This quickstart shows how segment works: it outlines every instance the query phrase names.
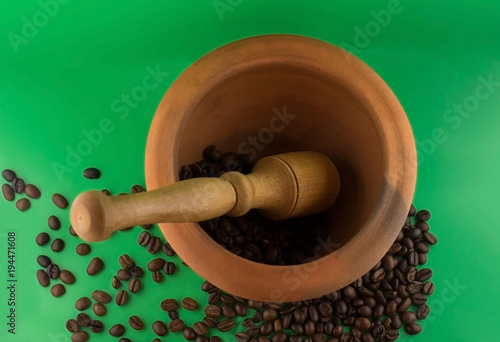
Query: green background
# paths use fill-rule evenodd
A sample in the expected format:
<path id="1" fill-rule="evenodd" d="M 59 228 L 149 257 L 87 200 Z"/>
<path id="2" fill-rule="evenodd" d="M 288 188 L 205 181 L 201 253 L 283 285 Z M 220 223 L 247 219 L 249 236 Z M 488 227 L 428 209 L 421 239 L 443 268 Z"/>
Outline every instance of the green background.
<path id="1" fill-rule="evenodd" d="M 118 269 L 117 256 L 127 251 L 142 267 L 153 257 L 134 242 L 139 229 L 116 234 L 109 241 L 92 245 L 92 253 L 84 258 L 73 253 L 79 239 L 68 235 L 68 210 L 57 209 L 49 198 L 57 191 L 72 199 L 81 191 L 93 188 L 109 188 L 113 193 L 126 192 L 134 183 L 144 184 L 143 159 L 149 126 L 156 108 L 168 87 L 185 68 L 212 49 L 240 38 L 267 33 L 291 33 L 315 37 L 347 48 L 377 71 L 394 91 L 407 113 L 417 141 L 419 165 L 415 204 L 432 210 L 431 227 L 441 242 L 430 252 L 428 265 L 433 268 L 436 290 L 430 301 L 431 312 L 421 335 L 413 338 L 403 335 L 402 341 L 482 341 L 500 333 L 497 309 L 500 303 L 497 293 L 499 278 L 497 262 L 500 258 L 498 220 L 500 157 L 500 3 L 496 1 L 398 1 L 192 0 L 135 2 L 119 1 L 66 1 L 45 9 L 51 16 L 43 15 L 43 1 L 24 0 L 18 2 L 0 1 L 0 168 L 12 168 L 27 181 L 39 185 L 43 194 L 26 213 L 18 212 L 12 203 L 0 199 L 0 341 L 68 341 L 70 334 L 64 329 L 64 322 L 77 314 L 73 302 L 96 288 L 114 292 L 109 279 Z M 133 296 L 124 308 L 108 305 L 108 315 L 102 319 L 107 328 L 136 314 L 143 318 L 148 329 L 140 333 L 128 328 L 126 336 L 137 341 L 153 340 L 151 322 L 167 317 L 158 307 L 163 298 L 182 298 L 188 294 L 201 302 L 205 302 L 205 294 L 198 290 L 202 280 L 176 258 L 178 274 L 155 285 L 146 274 L 145 291 Z M 37 254 L 47 254 L 62 267 L 73 271 L 78 280 L 57 300 L 35 282 Z M 7 231 L 16 231 L 16 304 L 17 324 L 16 335 L 7 334 Z M 111 106 L 142 83 L 148 68 L 159 68 L 163 73 L 156 86 L 130 107 L 126 117 Z M 36 234 L 47 229 L 48 215 L 59 215 L 63 225 L 60 231 L 50 231 L 51 237 L 64 237 L 66 249 L 58 254 L 34 244 Z M 82 271 L 93 255 L 109 260 L 101 274 L 91 278 Z M 108 119 L 114 129 L 93 142 L 84 134 L 98 129 L 103 117 Z M 102 169 L 102 178 L 96 181 L 83 179 L 80 172 L 90 165 Z M 68 166 L 66 157 L 79 146 L 91 149 Z M 180 310 L 181 317 L 191 324 L 202 316 Z M 111 337 L 105 333 L 91 336 L 91 341 L 108 341 Z M 165 340 L 182 340 L 181 334 L 170 334 Z M 67 169 L 55 171 L 54 163 L 66 164 Z M 488 87 L 477 88 L 488 79 L 493 82 Z M 28 26 L 35 21 L 38 26 L 30 32 Z M 390 19 L 382 14 L 393 9 Z M 460 105 L 467 108 L 460 114 Z"/>

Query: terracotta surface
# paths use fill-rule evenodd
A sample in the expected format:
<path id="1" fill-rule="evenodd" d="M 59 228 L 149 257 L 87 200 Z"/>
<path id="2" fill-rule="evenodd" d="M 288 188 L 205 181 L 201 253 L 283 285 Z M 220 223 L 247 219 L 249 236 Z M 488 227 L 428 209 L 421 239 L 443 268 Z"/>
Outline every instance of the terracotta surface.
<path id="1" fill-rule="evenodd" d="M 386 84 L 366 65 L 350 54 L 330 44 L 310 38 L 288 35 L 268 35 L 241 40 L 214 50 L 189 67 L 171 86 L 158 108 L 149 133 L 146 154 L 146 183 L 149 191 L 178 181 L 179 166 L 201 159 L 201 152 L 207 145 L 214 144 L 223 151 L 257 152 L 257 157 L 290 151 L 311 150 L 323 153 L 333 161 L 339 172 L 341 185 L 339 196 L 332 209 L 331 240 L 323 242 L 324 250 L 317 253 L 334 252 L 303 265 L 291 266 L 268 266 L 243 259 L 225 250 L 207 236 L 198 224 L 175 223 L 159 224 L 163 233 L 179 255 L 199 275 L 228 292 L 247 298 L 269 301 L 294 301 L 316 297 L 338 289 L 359 278 L 378 262 L 395 239 L 405 219 L 413 197 L 416 178 L 416 153 L 412 131 L 401 105 Z M 257 136 L 261 131 L 258 148 L 252 148 L 249 136 Z M 274 129 L 272 140 L 268 133 Z"/>

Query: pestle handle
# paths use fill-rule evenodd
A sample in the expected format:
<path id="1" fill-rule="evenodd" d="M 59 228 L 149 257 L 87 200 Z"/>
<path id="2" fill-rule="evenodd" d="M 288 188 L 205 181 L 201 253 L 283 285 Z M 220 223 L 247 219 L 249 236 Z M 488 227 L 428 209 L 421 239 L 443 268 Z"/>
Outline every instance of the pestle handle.
<path id="1" fill-rule="evenodd" d="M 173 222 L 199 222 L 223 215 L 240 216 L 254 208 L 259 210 L 262 215 L 275 220 L 316 214 L 329 208 L 334 203 L 339 191 L 339 175 L 333 163 L 325 156 L 319 153 L 306 151 L 282 154 L 263 158 L 255 165 L 251 174 L 246 175 L 236 172 L 225 173 L 219 178 L 196 178 L 175 183 L 163 188 L 126 196 L 107 196 L 99 191 L 91 191 L 80 194 L 73 203 L 70 215 L 72 225 L 77 234 L 83 239 L 89 241 L 101 241 L 109 238 L 114 231 L 132 226 L 150 223 Z"/>
<path id="2" fill-rule="evenodd" d="M 77 196 L 72 205 L 70 215 L 71 223 L 78 236 L 87 241 L 103 241 L 110 237 L 113 232 L 124 228 L 143 224 L 165 222 L 199 222 L 223 215 L 233 208 L 235 203 L 235 191 L 231 184 L 221 179 L 213 178 L 195 178 L 172 184 L 166 187 L 150 191 L 124 196 L 108 196 L 99 191 L 88 191 Z"/>

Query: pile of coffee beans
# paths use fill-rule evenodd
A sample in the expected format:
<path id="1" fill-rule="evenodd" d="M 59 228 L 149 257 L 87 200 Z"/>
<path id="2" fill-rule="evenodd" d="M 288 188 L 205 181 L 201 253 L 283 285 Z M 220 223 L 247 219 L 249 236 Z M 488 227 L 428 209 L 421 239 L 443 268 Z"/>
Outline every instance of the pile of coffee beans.
<path id="1" fill-rule="evenodd" d="M 273 265 L 290 265 L 299 264 L 314 257 L 317 250 L 322 248 L 317 241 L 326 241 L 328 234 L 328 228 L 331 218 L 327 213 L 302 218 L 274 221 L 267 219 L 254 210 L 240 217 L 223 216 L 199 223 L 208 235 L 223 247 L 235 254 L 252 261 Z M 203 160 L 182 167 L 179 174 L 181 180 L 200 177 L 219 177 L 226 172 L 234 171 L 246 174 L 250 173 L 254 164 L 249 159 L 247 155 L 228 152 L 224 153 L 211 144 L 202 152 Z"/>

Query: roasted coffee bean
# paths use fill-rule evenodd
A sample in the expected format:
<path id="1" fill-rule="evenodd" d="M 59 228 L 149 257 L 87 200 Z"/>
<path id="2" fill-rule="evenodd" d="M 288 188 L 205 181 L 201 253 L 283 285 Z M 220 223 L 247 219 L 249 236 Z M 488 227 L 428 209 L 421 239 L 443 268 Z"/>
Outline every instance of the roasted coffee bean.
<path id="1" fill-rule="evenodd" d="M 30 208 L 31 204 L 29 200 L 25 198 L 20 198 L 15 204 L 16 208 L 20 211 L 22 212 L 25 211 Z"/>
<path id="2" fill-rule="evenodd" d="M 391 329 L 386 329 L 385 332 L 384 337 L 385 335 L 386 340 L 390 341 L 394 341 L 398 339 L 399 337 L 399 333 L 397 330 Z"/>
<path id="3" fill-rule="evenodd" d="M 62 270 L 59 275 L 60 280 L 67 284 L 72 284 L 76 281 L 75 277 L 70 271 L 66 270 Z"/>
<path id="4" fill-rule="evenodd" d="M 222 311 L 220 307 L 216 305 L 210 304 L 211 305 L 207 305 L 204 310 L 206 316 L 214 318 L 220 317 L 222 315 Z"/>
<path id="5" fill-rule="evenodd" d="M 241 324 L 245 328 L 255 324 L 255 323 L 252 318 L 247 318 L 243 320 Z"/>
<path id="6" fill-rule="evenodd" d="M 178 301 L 174 299 L 166 299 L 161 302 L 160 306 L 163 311 L 172 311 L 177 309 L 178 307 Z"/>
<path id="7" fill-rule="evenodd" d="M 79 331 L 80 327 L 77 321 L 73 319 L 70 319 L 66 322 L 65 326 L 68 331 L 73 333 Z"/>
<path id="8" fill-rule="evenodd" d="M 21 178 L 17 178 L 16 176 L 16 178 L 12 180 L 12 188 L 15 192 L 19 194 L 23 192 L 25 188 L 25 183 L 23 179 Z"/>
<path id="9" fill-rule="evenodd" d="M 426 243 L 430 245 L 435 245 L 437 243 L 437 239 L 435 235 L 429 232 L 424 232 L 423 234 L 423 238 Z"/>
<path id="10" fill-rule="evenodd" d="M 417 223 L 416 221 L 415 227 L 420 229 L 423 232 L 428 232 L 430 229 L 430 227 L 428 223 L 423 221 L 418 221 Z"/>
<path id="11" fill-rule="evenodd" d="M 78 313 L 76 320 L 81 327 L 87 327 L 90 325 L 91 319 L 86 313 L 80 313 L 79 315 Z"/>
<path id="12" fill-rule="evenodd" d="M 89 254 L 91 249 L 89 245 L 85 243 L 80 243 L 82 244 L 77 245 L 76 249 L 76 253 L 79 255 L 83 256 Z"/>
<path id="13" fill-rule="evenodd" d="M 221 308 L 222 314 L 224 317 L 232 319 L 233 318 L 236 316 L 236 313 L 234 309 L 228 304 L 223 304 Z"/>
<path id="14" fill-rule="evenodd" d="M 193 299 L 189 297 L 185 297 L 181 302 L 182 307 L 188 310 L 193 311 L 197 309 L 198 307 L 198 303 Z"/>
<path id="15" fill-rule="evenodd" d="M 423 294 L 428 295 L 432 295 L 432 294 L 434 291 L 434 284 L 430 281 L 426 283 L 425 283 L 422 289 Z"/>
<path id="16" fill-rule="evenodd" d="M 169 330 L 172 332 L 176 332 L 181 331 L 184 327 L 185 326 L 183 321 L 180 319 L 175 319 L 171 321 L 170 321 L 168 325 Z"/>
<path id="17" fill-rule="evenodd" d="M 263 312 L 263 319 L 266 321 L 273 321 L 278 317 L 277 314 L 276 310 L 270 309 L 268 309 Z"/>
<path id="18" fill-rule="evenodd" d="M 124 290 L 120 290 L 120 291 L 116 293 L 115 300 L 116 305 L 121 306 L 125 305 L 128 300 L 128 292 Z"/>
<path id="19" fill-rule="evenodd" d="M 138 316 L 134 315 L 132 316 L 130 316 L 128 320 L 129 324 L 133 329 L 138 330 L 142 330 L 144 327 L 144 325 L 142 321 Z"/>
<path id="20" fill-rule="evenodd" d="M 78 236 L 74 229 L 73 229 L 72 225 L 70 225 L 68 230 L 69 230 L 70 235 L 75 236 L 75 237 Z"/>
<path id="21" fill-rule="evenodd" d="M 314 322 L 318 322 L 319 320 L 319 316 L 320 316 L 319 312 L 317 308 L 317 305 L 313 304 L 310 304 L 308 307 L 308 311 L 310 319 Z"/>
<path id="22" fill-rule="evenodd" d="M 79 331 L 73 334 L 72 333 L 71 340 L 73 342 L 86 342 L 89 338 L 89 336 L 87 332 L 83 331 Z"/>
<path id="23" fill-rule="evenodd" d="M 135 262 L 126 254 L 122 254 L 119 258 L 118 261 L 120 265 L 123 269 L 129 270 L 133 267 L 135 266 Z"/>
<path id="24" fill-rule="evenodd" d="M 406 297 L 398 306 L 398 307 L 397 311 L 400 313 L 403 313 L 409 309 L 412 303 L 412 302 L 410 297 Z"/>
<path id="25" fill-rule="evenodd" d="M 138 239 L 137 241 L 140 246 L 146 246 L 148 243 L 151 237 L 150 233 L 146 231 L 144 231 L 139 234 Z"/>
<path id="26" fill-rule="evenodd" d="M 218 336 L 212 336 L 209 341 L 210 342 L 222 342 L 222 339 Z"/>
<path id="27" fill-rule="evenodd" d="M 125 328 L 123 325 L 119 324 L 114 324 L 109 330 L 109 334 L 114 337 L 121 337 L 125 332 Z"/>
<path id="28" fill-rule="evenodd" d="M 117 275 L 118 279 L 125 281 L 129 280 L 132 276 L 130 271 L 125 269 L 120 269 L 117 271 Z"/>
<path id="29" fill-rule="evenodd" d="M 287 335 L 283 332 L 279 331 L 281 332 L 277 332 L 272 338 L 272 342 L 286 342 L 287 340 Z"/>
<path id="30" fill-rule="evenodd" d="M 131 276 L 139 278 L 143 275 L 143 270 L 142 268 L 138 266 L 135 266 L 130 269 Z"/>
<path id="31" fill-rule="evenodd" d="M 47 287 L 50 283 L 50 279 L 48 275 L 44 270 L 40 269 L 39 269 L 36 274 L 37 279 L 39 283 L 42 287 Z"/>
<path id="32" fill-rule="evenodd" d="M 2 172 L 2 175 L 5 180 L 11 182 L 17 177 L 16 173 L 12 170 L 8 169 L 4 169 Z"/>
<path id="33" fill-rule="evenodd" d="M 132 194 L 138 193 L 145 192 L 145 190 L 141 185 L 135 184 L 137 185 L 132 186 L 130 191 L 131 191 Z"/>
<path id="34" fill-rule="evenodd" d="M 234 303 L 234 297 L 225 293 L 221 293 L 220 296 L 220 298 L 223 303 L 230 304 Z"/>
<path id="35" fill-rule="evenodd" d="M 412 323 L 405 326 L 405 330 L 408 334 L 413 335 L 419 334 L 422 330 L 421 326 L 420 325 L 416 323 Z"/>
<path id="36" fill-rule="evenodd" d="M 429 211 L 424 209 L 417 212 L 416 216 L 417 220 L 422 221 L 428 221 L 431 217 L 431 215 Z"/>
<path id="37" fill-rule="evenodd" d="M 83 176 L 88 179 L 96 179 L 100 178 L 101 174 L 101 172 L 96 168 L 91 167 L 83 170 Z"/>
<path id="38" fill-rule="evenodd" d="M 92 292 L 92 298 L 97 302 L 105 304 L 110 302 L 111 300 L 112 299 L 110 294 L 104 291 L 100 290 L 96 290 Z"/>
<path id="39" fill-rule="evenodd" d="M 57 238 L 52 242 L 51 247 L 52 251 L 57 252 L 59 252 L 63 250 L 65 246 L 65 244 L 63 240 L 59 238 Z"/>
<path id="40" fill-rule="evenodd" d="M 355 319 L 355 327 L 361 330 L 367 330 L 370 328 L 371 324 L 370 320 L 368 318 L 364 317 L 359 317 Z"/>
<path id="41" fill-rule="evenodd" d="M 42 246 L 46 245 L 50 239 L 50 237 L 47 233 L 43 232 L 39 234 L 38 234 L 36 238 L 36 241 L 37 245 Z"/>
<path id="42" fill-rule="evenodd" d="M 247 333 L 243 332 L 238 332 L 237 334 L 236 332 L 235 338 L 237 342 L 249 342 L 251 340 L 251 336 Z"/>
<path id="43" fill-rule="evenodd" d="M 386 305 L 386 315 L 388 316 L 392 316 L 397 310 L 397 304 L 394 300 L 390 300 Z"/>
<path id="44" fill-rule="evenodd" d="M 226 319 L 219 322 L 218 322 L 217 326 L 217 330 L 221 332 L 227 332 L 233 329 L 235 325 L 235 322 L 231 319 Z"/>
<path id="45" fill-rule="evenodd" d="M 171 262 L 167 262 L 163 265 L 163 269 L 165 273 L 165 274 L 170 275 L 174 274 L 176 269 L 175 263 Z"/>
<path id="46" fill-rule="evenodd" d="M 86 309 L 90 306 L 91 302 L 89 298 L 87 297 L 82 297 L 78 299 L 75 304 L 75 308 L 80 311 L 82 311 Z"/>
<path id="47" fill-rule="evenodd" d="M 52 230 L 56 230 L 60 229 L 61 225 L 61 223 L 59 219 L 56 216 L 52 215 L 48 217 L 48 225 Z"/>
<path id="48" fill-rule="evenodd" d="M 40 191 L 35 185 L 31 184 L 27 184 L 25 187 L 24 191 L 27 196 L 31 198 L 36 199 L 40 197 L 41 196 L 41 192 Z"/>
<path id="49" fill-rule="evenodd" d="M 93 320 L 90 324 L 90 331 L 94 333 L 99 333 L 103 331 L 104 326 L 102 322 L 98 320 Z"/>
<path id="50" fill-rule="evenodd" d="M 209 304 L 215 305 L 215 304 L 219 303 L 220 299 L 220 294 L 216 292 L 211 292 L 208 297 L 207 302 Z"/>
<path id="51" fill-rule="evenodd" d="M 131 293 L 137 293 L 141 288 L 141 283 L 140 279 L 136 278 L 133 278 L 128 284 L 128 288 Z"/>
<path id="52" fill-rule="evenodd" d="M 94 275 L 101 271 L 104 266 L 104 264 L 102 260 L 98 257 L 94 257 L 90 262 L 86 270 L 89 275 Z"/>
<path id="53" fill-rule="evenodd" d="M 198 322 L 200 321 L 194 323 L 193 328 L 196 333 L 196 334 L 201 335 L 206 335 L 208 332 L 207 326 L 202 322 Z"/>
<path id="54" fill-rule="evenodd" d="M 51 279 L 56 279 L 58 278 L 60 274 L 60 270 L 58 265 L 56 264 L 51 264 L 47 266 L 47 273 Z"/>
<path id="55" fill-rule="evenodd" d="M 11 201 L 14 200 L 15 196 L 15 193 L 11 186 L 8 184 L 3 184 L 2 187 L 2 193 L 4 197 L 7 201 Z"/>
<path id="56" fill-rule="evenodd" d="M 239 302 L 235 304 L 234 309 L 234 310 L 238 316 L 243 317 L 247 315 L 247 308 L 244 303 Z"/>
<path id="57" fill-rule="evenodd" d="M 163 277 L 162 273 L 160 272 L 162 271 L 156 271 L 152 272 L 152 280 L 156 283 L 158 283 L 162 281 Z"/>
<path id="58" fill-rule="evenodd" d="M 418 309 L 416 315 L 419 320 L 421 320 L 426 319 L 430 312 L 430 309 L 428 305 L 426 304 L 422 304 Z"/>
<path id="59" fill-rule="evenodd" d="M 432 270 L 428 268 L 422 268 L 416 275 L 416 280 L 422 282 L 424 282 L 428 280 L 432 277 Z"/>
<path id="60" fill-rule="evenodd" d="M 167 333 L 167 328 L 165 324 L 161 321 L 158 320 L 158 321 L 153 322 L 152 327 L 152 329 L 155 334 L 159 336 L 165 336 Z"/>
<path id="61" fill-rule="evenodd" d="M 247 333 L 250 329 L 252 332 L 256 329 L 253 327 L 257 327 L 261 334 L 266 336 L 272 334 L 274 331 L 274 326 L 272 322 L 268 321 L 262 324 L 261 324 L 260 328 L 255 325 L 251 325 L 248 327 L 247 328 Z"/>
<path id="62" fill-rule="evenodd" d="M 66 198 L 60 194 L 57 193 L 52 196 L 52 200 L 55 205 L 59 208 L 64 209 L 68 207 L 68 202 Z"/>
<path id="63" fill-rule="evenodd" d="M 414 282 L 409 284 L 408 283 L 406 290 L 407 288 L 407 292 L 412 295 L 417 293 L 421 291 L 423 287 L 423 284 L 419 282 Z"/>
<path id="64" fill-rule="evenodd" d="M 175 252 L 169 243 L 165 243 L 164 245 L 163 243 L 162 249 L 165 255 L 166 254 L 168 256 L 174 256 L 175 254 Z"/>
<path id="65" fill-rule="evenodd" d="M 93 311 L 95 315 L 100 316 L 100 317 L 105 315 L 107 311 L 106 307 L 101 303 L 95 303 L 93 306 Z"/>
<path id="66" fill-rule="evenodd" d="M 146 244 L 147 249 L 150 254 L 156 254 L 159 250 L 161 246 L 161 242 L 160 238 L 152 236 L 148 242 L 147 246 Z"/>
<path id="67" fill-rule="evenodd" d="M 112 278 L 112 282 L 111 283 L 113 288 L 115 289 L 119 289 L 121 286 L 121 282 L 117 276 L 113 276 Z"/>
<path id="68" fill-rule="evenodd" d="M 165 263 L 165 260 L 161 258 L 155 258 L 149 262 L 147 266 L 149 271 L 154 272 L 152 271 L 156 271 L 162 269 Z"/>
<path id="69" fill-rule="evenodd" d="M 196 336 L 196 333 L 193 328 L 189 327 L 188 327 L 183 330 L 183 336 L 187 341 L 191 341 L 195 340 Z"/>
<path id="70" fill-rule="evenodd" d="M 420 253 L 428 253 L 430 250 L 427 244 L 421 241 L 420 241 L 416 243 L 415 244 L 415 251 L 419 252 Z"/>
<path id="71" fill-rule="evenodd" d="M 402 317 L 398 315 L 394 315 L 392 318 L 392 322 L 391 327 L 395 329 L 395 330 L 399 330 L 402 327 L 403 323 L 401 318 Z"/>
<path id="72" fill-rule="evenodd" d="M 404 324 L 409 324 L 414 323 L 417 321 L 417 317 L 415 313 L 411 311 L 406 311 L 408 312 L 404 312 L 401 316 L 401 319 Z"/>
<path id="73" fill-rule="evenodd" d="M 425 295 L 418 293 L 411 295 L 411 300 L 413 304 L 418 305 L 422 305 L 426 303 L 427 302 L 427 298 Z"/>
<path id="74" fill-rule="evenodd" d="M 409 283 L 413 283 L 415 280 L 415 279 L 417 272 L 417 268 L 415 267 L 411 267 L 408 271 L 406 278 Z"/>
<path id="75" fill-rule="evenodd" d="M 218 322 L 217 321 L 215 318 L 208 317 L 204 317 L 202 321 L 208 328 L 214 328 L 216 327 Z"/>

